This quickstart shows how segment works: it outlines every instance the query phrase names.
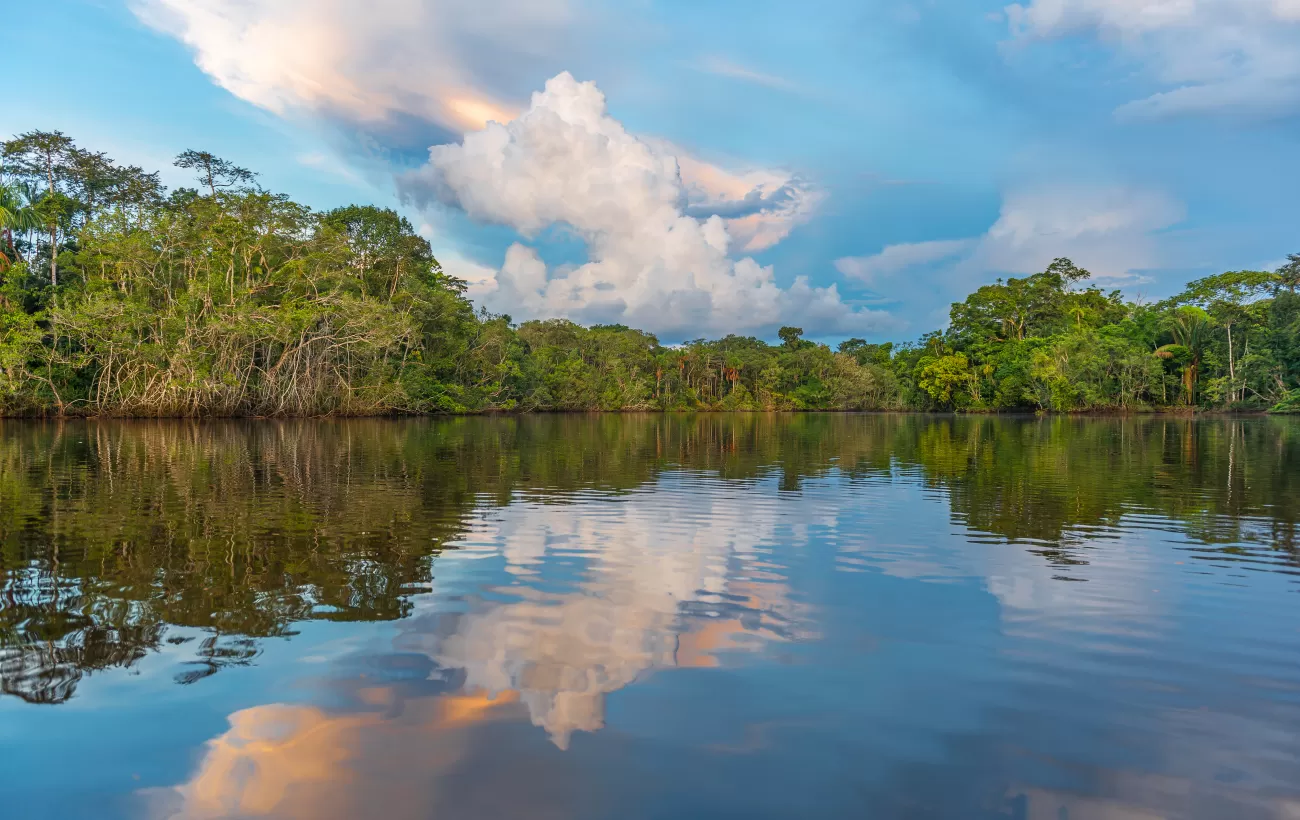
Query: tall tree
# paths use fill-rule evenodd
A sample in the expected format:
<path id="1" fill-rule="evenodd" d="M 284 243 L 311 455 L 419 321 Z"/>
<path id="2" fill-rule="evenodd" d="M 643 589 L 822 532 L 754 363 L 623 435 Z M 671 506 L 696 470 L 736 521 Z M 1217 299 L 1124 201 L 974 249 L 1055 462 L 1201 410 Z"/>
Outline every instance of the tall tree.
<path id="1" fill-rule="evenodd" d="M 124 180 L 123 170 L 102 152 L 93 152 L 81 149 L 73 149 L 69 152 L 67 175 L 71 194 L 80 202 L 86 221 L 93 219 L 100 209 L 111 201 L 115 192 Z"/>
<path id="2" fill-rule="evenodd" d="M 21 134 L 5 143 L 2 150 L 6 166 L 19 177 L 34 181 L 43 180 L 47 187 L 36 206 L 49 237 L 50 249 L 50 276 L 52 285 L 58 285 L 58 256 L 59 234 L 70 206 L 61 197 L 60 184 L 68 175 L 70 159 L 76 149 L 73 140 L 59 131 L 32 131 Z"/>
<path id="3" fill-rule="evenodd" d="M 1160 358 L 1178 361 L 1182 368 L 1182 376 L 1188 404 L 1195 404 L 1195 391 L 1201 365 L 1215 323 L 1201 307 L 1185 306 L 1177 309 L 1169 320 L 1168 329 L 1175 342 L 1159 347 L 1155 353 Z"/>
<path id="4" fill-rule="evenodd" d="M 1171 300 L 1173 304 L 1191 304 L 1205 308 L 1225 329 L 1228 355 L 1229 401 L 1237 401 L 1237 378 L 1236 357 L 1233 328 L 1252 321 L 1257 314 L 1248 307 L 1276 289 L 1281 277 L 1276 273 L 1244 270 L 1227 272 L 1206 277 L 1191 282 L 1180 295 Z"/>
<path id="5" fill-rule="evenodd" d="M 1023 340 L 1032 335 L 1049 332 L 1066 319 L 1068 313 L 1067 298 L 1070 286 L 1092 275 L 1066 258 L 1057 258 L 1043 272 L 1022 278 L 1012 278 L 981 287 L 962 302 L 953 304 L 950 313 L 950 324 L 953 335 L 966 343 L 982 340 Z"/>
<path id="6" fill-rule="evenodd" d="M 209 188 L 211 196 L 215 198 L 218 188 L 235 188 L 251 185 L 258 174 L 205 151 L 187 150 L 178 155 L 174 163 L 176 167 L 195 171 L 199 182 Z"/>
<path id="7" fill-rule="evenodd" d="M 427 283 L 442 270 L 433 255 L 428 241 L 416 234 L 408 220 L 390 209 L 353 205 L 332 210 L 321 215 L 321 227 L 326 233 L 343 238 L 349 250 L 349 263 L 369 295 L 394 297 L 404 276 L 416 276 Z"/>

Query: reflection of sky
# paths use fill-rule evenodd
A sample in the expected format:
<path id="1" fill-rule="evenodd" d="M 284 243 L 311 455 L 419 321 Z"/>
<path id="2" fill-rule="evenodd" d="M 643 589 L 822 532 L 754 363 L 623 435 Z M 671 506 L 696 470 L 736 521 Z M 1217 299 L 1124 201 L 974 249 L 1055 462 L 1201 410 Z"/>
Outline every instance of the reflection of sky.
<path id="1" fill-rule="evenodd" d="M 432 592 L 417 598 L 412 618 L 392 624 L 305 624 L 291 641 L 268 641 L 256 667 L 230 670 L 188 688 L 171 683 L 179 652 L 148 657 L 135 672 L 96 675 L 76 700 L 51 711 L 0 701 L 0 752 L 14 766 L 5 787 L 21 784 L 12 804 L 51 816 L 254 817 L 292 818 L 415 817 L 787 816 L 852 814 L 953 817 L 1295 817 L 1300 677 L 1295 672 L 1289 577 L 1209 566 L 1190 557 L 1186 537 L 1149 518 L 1088 546 L 1085 564 L 1062 569 L 1032 549 L 967 531 L 952 519 L 946 498 L 906 477 L 852 481 L 837 475 L 805 481 L 800 492 L 780 492 L 776 476 L 741 485 L 696 473 L 668 473 L 637 492 L 615 498 L 587 492 L 554 504 L 525 499 L 481 512 L 457 547 L 435 560 Z M 57 789 L 66 771 L 76 771 L 77 792 Z"/>
<path id="2" fill-rule="evenodd" d="M 490 692 L 519 691 L 535 724 L 543 727 L 559 747 L 567 748 L 572 731 L 595 731 L 603 725 L 603 698 L 655 668 L 717 664 L 716 652 L 745 647 L 761 651 L 765 640 L 802 636 L 797 608 L 788 601 L 783 569 L 772 552 L 778 543 L 797 549 L 806 542 L 810 521 L 834 527 L 834 511 L 720 483 L 701 494 L 693 483 L 670 475 L 650 492 L 574 505 L 518 503 L 485 517 L 468 535 L 459 554 L 450 554 L 438 569 L 455 576 L 462 562 L 487 560 L 505 581 L 465 595 L 462 610 L 444 614 L 439 598 L 427 600 L 401 628 L 399 647 L 427 652 L 440 666 L 466 669 L 468 685 Z"/>

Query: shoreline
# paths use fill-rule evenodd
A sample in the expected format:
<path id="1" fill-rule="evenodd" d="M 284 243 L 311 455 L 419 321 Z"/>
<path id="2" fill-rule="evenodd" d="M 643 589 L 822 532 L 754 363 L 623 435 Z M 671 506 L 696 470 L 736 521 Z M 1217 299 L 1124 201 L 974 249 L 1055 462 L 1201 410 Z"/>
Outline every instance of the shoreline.
<path id="1" fill-rule="evenodd" d="M 413 413 L 405 412 L 350 414 L 343 413 L 263 415 L 251 414 L 153 414 L 67 413 L 0 414 L 0 421 L 263 421 L 344 420 L 386 419 L 393 420 L 499 417 L 586 416 L 680 416 L 698 415 L 719 416 L 759 416 L 848 415 L 879 416 L 902 415 L 944 418 L 1117 418 L 1150 417 L 1197 418 L 1201 417 L 1232 418 L 1286 417 L 1297 413 L 1277 413 L 1266 410 L 1230 410 L 1187 408 L 1097 409 L 1073 411 L 997 409 L 960 411 L 947 411 L 916 409 L 802 409 L 734 410 L 701 408 L 662 410 L 655 409 L 511 410 L 488 410 L 454 413 Z"/>

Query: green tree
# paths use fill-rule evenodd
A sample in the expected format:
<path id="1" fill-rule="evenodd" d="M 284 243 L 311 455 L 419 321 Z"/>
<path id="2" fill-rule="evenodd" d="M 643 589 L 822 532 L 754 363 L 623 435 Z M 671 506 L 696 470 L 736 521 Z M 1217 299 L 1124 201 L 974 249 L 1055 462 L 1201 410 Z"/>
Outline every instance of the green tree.
<path id="1" fill-rule="evenodd" d="M 257 174 L 245 168 L 238 166 L 207 151 L 187 150 L 177 156 L 174 163 L 176 167 L 195 171 L 198 181 L 209 189 L 210 195 L 215 199 L 218 189 L 232 189 L 252 185 Z"/>
<path id="2" fill-rule="evenodd" d="M 0 233 L 3 237 L 4 246 L 0 248 L 0 273 L 6 270 L 19 258 L 14 238 L 14 231 L 28 231 L 36 229 L 40 224 L 40 220 L 33 206 L 35 195 L 31 188 L 15 182 L 0 183 Z"/>
<path id="3" fill-rule="evenodd" d="M 964 405 L 969 397 L 973 375 L 968 358 L 963 353 L 953 353 L 925 361 L 919 371 L 918 384 L 929 396 L 937 406 L 944 408 L 960 407 Z"/>
<path id="4" fill-rule="evenodd" d="M 1032 335 L 1047 333 L 1063 324 L 1068 312 L 1067 289 L 1090 276 L 1088 272 L 1077 267 L 1068 259 L 1061 258 L 1053 261 L 1043 272 L 1023 278 L 1012 278 L 979 288 L 962 302 L 953 304 L 950 313 L 951 333 L 960 344 L 969 344 L 981 340 L 1022 341 Z"/>
<path id="5" fill-rule="evenodd" d="M 1196 280 L 1188 284 L 1183 293 L 1171 300 L 1175 304 L 1191 304 L 1205 308 L 1225 330 L 1228 369 L 1227 396 L 1229 402 L 1238 401 L 1240 388 L 1237 376 L 1237 347 L 1233 334 L 1233 328 L 1258 322 L 1258 311 L 1251 310 L 1251 306 L 1275 290 L 1281 277 L 1276 273 L 1253 271 L 1230 271 Z"/>
<path id="6" fill-rule="evenodd" d="M 1287 263 L 1276 271 L 1278 289 L 1285 289 L 1293 293 L 1300 289 L 1300 254 L 1289 254 Z"/>
<path id="7" fill-rule="evenodd" d="M 1215 326 L 1212 318 L 1201 308 L 1186 306 L 1176 309 L 1166 326 L 1174 341 L 1157 349 L 1155 354 L 1160 358 L 1173 360 L 1180 364 L 1187 405 L 1195 404 L 1196 388 L 1203 359 L 1212 331 Z"/>
<path id="8" fill-rule="evenodd" d="M 31 131 L 19 135 L 3 144 L 0 153 L 9 171 L 31 183 L 45 181 L 45 189 L 32 205 L 49 238 L 50 280 L 53 287 L 58 285 L 59 230 L 66 225 L 72 214 L 72 203 L 60 190 L 61 183 L 67 178 L 71 159 L 76 149 L 72 139 L 58 131 Z"/>
<path id="9" fill-rule="evenodd" d="M 786 326 L 779 329 L 778 334 L 784 346 L 790 349 L 794 349 L 799 348 L 804 329 L 795 327 Z"/>

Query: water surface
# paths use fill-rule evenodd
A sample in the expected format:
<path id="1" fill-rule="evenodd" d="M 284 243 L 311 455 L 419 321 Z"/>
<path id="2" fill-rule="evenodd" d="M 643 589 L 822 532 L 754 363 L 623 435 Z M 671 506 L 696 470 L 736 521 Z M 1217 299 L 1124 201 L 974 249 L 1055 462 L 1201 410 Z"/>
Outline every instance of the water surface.
<path id="1" fill-rule="evenodd" d="M 1300 818 L 1300 424 L 1282 419 L 1016 419 L 833 415 L 565 416 L 396 421 L 0 423 L 0 815 L 17 818 L 813 818 Z"/>

